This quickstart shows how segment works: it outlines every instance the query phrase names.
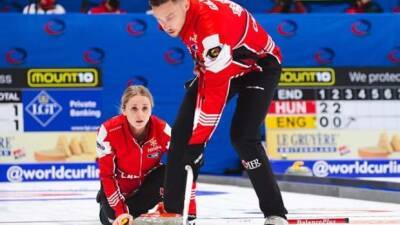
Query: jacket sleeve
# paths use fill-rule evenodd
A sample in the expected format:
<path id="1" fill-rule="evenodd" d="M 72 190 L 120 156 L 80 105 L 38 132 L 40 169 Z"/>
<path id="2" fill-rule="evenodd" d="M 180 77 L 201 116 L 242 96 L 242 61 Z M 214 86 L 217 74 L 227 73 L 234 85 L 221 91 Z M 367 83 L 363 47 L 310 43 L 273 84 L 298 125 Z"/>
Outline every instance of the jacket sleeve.
<path id="1" fill-rule="evenodd" d="M 228 32 L 218 19 L 213 19 L 209 16 L 204 16 L 202 21 L 200 21 L 198 30 L 204 31 L 203 36 L 199 43 L 202 50 L 198 64 L 202 65 L 201 73 L 199 76 L 199 84 L 196 102 L 196 107 L 194 116 L 193 131 L 189 144 L 203 144 L 209 140 L 219 121 L 227 100 L 231 78 L 235 76 L 237 72 L 244 68 L 239 69 L 240 65 L 233 61 L 232 52 L 232 43 L 230 43 Z"/>
<path id="2" fill-rule="evenodd" d="M 205 143 L 209 140 L 217 126 L 228 98 L 230 83 L 232 77 L 230 74 L 234 73 L 237 66 L 230 62 L 231 65 L 217 73 L 212 72 L 208 70 L 199 78 L 199 87 L 197 95 L 196 106 L 193 125 L 194 126 L 192 135 L 189 144 L 201 144 Z"/>
<path id="3" fill-rule="evenodd" d="M 171 128 L 168 123 L 165 122 L 165 125 L 163 131 L 163 150 L 164 152 L 168 150 L 169 148 L 171 137 Z"/>
<path id="4" fill-rule="evenodd" d="M 100 173 L 100 179 L 104 192 L 109 204 L 115 212 L 115 216 L 117 217 L 121 214 L 128 213 L 128 208 L 125 204 L 125 198 L 121 193 L 115 176 L 116 176 L 115 154 L 111 146 L 108 136 L 106 128 L 102 125 L 97 133 L 96 148 L 98 158 L 98 162 Z"/>

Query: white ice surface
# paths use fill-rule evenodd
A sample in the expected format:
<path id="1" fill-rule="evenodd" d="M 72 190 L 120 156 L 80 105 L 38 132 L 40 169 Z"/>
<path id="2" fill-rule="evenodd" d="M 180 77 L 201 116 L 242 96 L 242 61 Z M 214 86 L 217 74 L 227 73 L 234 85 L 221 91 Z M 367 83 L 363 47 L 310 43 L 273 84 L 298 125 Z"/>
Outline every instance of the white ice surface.
<path id="1" fill-rule="evenodd" d="M 94 199 L 100 184 L 96 182 L 58 182 L 24 183 L 0 183 L 0 224 L 27 225 L 100 225 L 98 218 L 98 206 Z M 351 224 L 395 224 L 400 225 L 400 205 L 396 204 L 348 199 L 283 192 L 284 203 L 289 212 L 288 219 L 335 218 L 349 217 Z M 263 225 L 263 217 L 258 207 L 258 202 L 254 191 L 250 188 L 230 186 L 205 184 L 201 183 L 198 186 L 198 216 L 197 225 L 212 225 L 227 224 L 231 225 L 248 224 Z"/>

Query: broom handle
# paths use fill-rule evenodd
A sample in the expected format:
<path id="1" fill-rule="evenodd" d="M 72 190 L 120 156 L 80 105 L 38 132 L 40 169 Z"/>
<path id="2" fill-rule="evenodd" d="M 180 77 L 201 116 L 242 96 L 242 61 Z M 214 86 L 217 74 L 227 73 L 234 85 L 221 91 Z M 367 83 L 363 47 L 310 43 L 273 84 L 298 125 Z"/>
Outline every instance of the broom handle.
<path id="1" fill-rule="evenodd" d="M 185 168 L 185 169 L 187 173 L 185 191 L 184 201 L 183 218 L 183 225 L 187 225 L 188 219 L 189 204 L 190 202 L 192 190 L 193 176 L 193 171 L 190 165 L 186 165 Z"/>

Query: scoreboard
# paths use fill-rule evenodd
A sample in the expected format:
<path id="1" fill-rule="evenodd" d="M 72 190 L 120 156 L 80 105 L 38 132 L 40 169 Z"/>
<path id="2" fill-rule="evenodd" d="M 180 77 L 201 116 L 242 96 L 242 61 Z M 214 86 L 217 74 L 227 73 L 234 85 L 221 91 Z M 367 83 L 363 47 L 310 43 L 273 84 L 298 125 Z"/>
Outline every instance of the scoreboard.
<path id="1" fill-rule="evenodd" d="M 271 106 L 269 114 L 272 115 L 267 120 L 268 128 L 335 129 L 400 129 L 400 73 L 372 71 L 343 69 L 330 69 L 316 68 L 303 71 L 306 69 L 284 69 L 282 76 L 280 88 L 276 92 L 274 101 Z M 318 76 L 318 74 L 324 74 L 324 76 Z"/>
<path id="2" fill-rule="evenodd" d="M 348 160 L 356 161 L 361 160 L 367 161 L 374 160 L 396 160 L 391 165 L 395 167 L 396 175 L 400 176 L 400 123 L 400 68 L 283 68 L 279 86 L 276 92 L 267 117 L 265 121 L 266 126 L 266 145 L 269 158 L 277 160 L 310 160 L 314 163 L 320 160 Z"/>
<path id="3" fill-rule="evenodd" d="M 1 90 L 0 93 L 0 132 L 23 132 L 23 117 L 21 97 L 21 91 L 5 91 Z"/>

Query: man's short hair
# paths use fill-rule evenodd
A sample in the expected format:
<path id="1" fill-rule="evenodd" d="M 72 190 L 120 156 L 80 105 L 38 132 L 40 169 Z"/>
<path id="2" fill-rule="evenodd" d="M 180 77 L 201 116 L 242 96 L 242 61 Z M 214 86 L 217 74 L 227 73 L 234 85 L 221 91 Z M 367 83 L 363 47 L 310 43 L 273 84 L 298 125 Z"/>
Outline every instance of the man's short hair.
<path id="1" fill-rule="evenodd" d="M 175 2 L 178 0 L 149 0 L 149 5 L 152 7 L 156 7 L 161 5 L 169 1 Z"/>

